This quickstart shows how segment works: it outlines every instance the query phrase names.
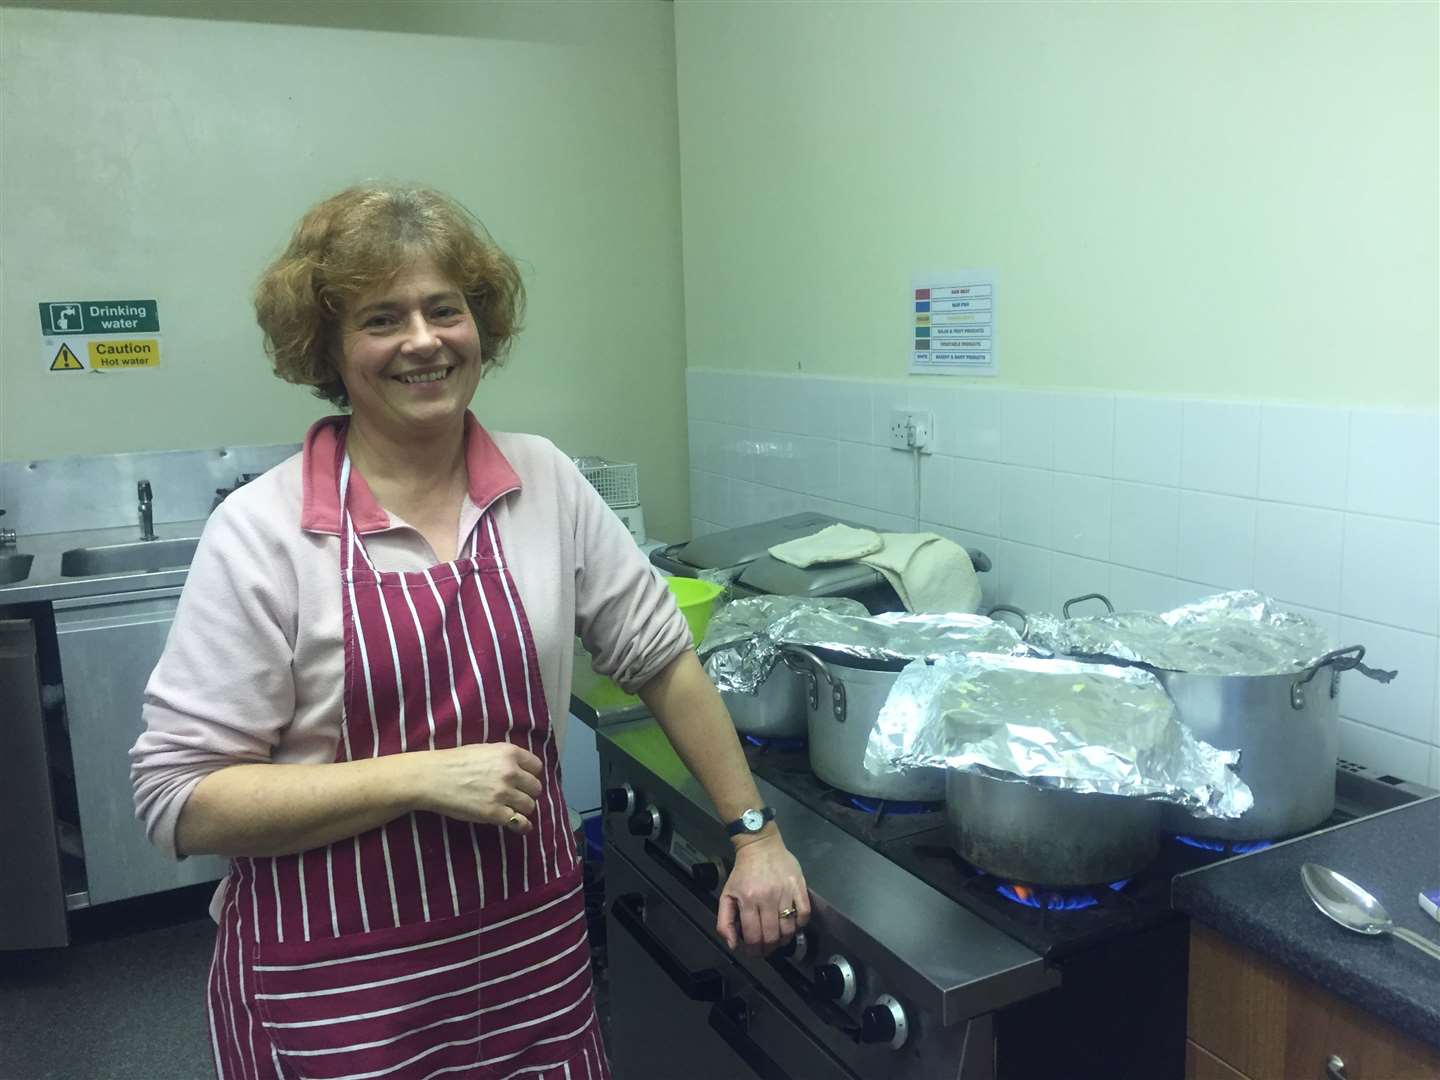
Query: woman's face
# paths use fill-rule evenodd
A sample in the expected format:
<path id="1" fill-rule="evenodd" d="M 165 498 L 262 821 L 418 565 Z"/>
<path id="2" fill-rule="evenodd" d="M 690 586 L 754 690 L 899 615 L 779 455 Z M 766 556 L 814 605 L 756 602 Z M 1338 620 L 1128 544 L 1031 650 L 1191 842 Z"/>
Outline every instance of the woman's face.
<path id="1" fill-rule="evenodd" d="M 341 323 L 341 354 L 336 364 L 356 418 L 398 437 L 440 427 L 457 419 L 470 403 L 481 374 L 481 348 L 478 330 L 461 290 L 440 271 L 429 258 L 419 258 L 400 271 L 392 282 L 361 295 L 347 308 Z"/>

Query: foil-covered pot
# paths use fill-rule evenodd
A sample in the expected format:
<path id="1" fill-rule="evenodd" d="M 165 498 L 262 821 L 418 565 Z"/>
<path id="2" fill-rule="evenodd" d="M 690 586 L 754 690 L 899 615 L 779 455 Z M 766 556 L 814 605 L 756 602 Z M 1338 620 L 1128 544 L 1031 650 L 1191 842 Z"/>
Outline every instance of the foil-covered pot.
<path id="1" fill-rule="evenodd" d="M 866 753 L 867 763 L 911 768 L 942 765 L 1061 790 L 1172 802 L 1203 815 L 1230 818 L 1244 813 L 1253 802 L 1249 787 L 1228 767 L 1239 756 L 1201 741 L 1179 722 L 1174 705 L 1153 674 L 1137 668 L 1009 655 L 956 653 L 930 663 L 911 663 L 899 676 L 877 718 Z"/>

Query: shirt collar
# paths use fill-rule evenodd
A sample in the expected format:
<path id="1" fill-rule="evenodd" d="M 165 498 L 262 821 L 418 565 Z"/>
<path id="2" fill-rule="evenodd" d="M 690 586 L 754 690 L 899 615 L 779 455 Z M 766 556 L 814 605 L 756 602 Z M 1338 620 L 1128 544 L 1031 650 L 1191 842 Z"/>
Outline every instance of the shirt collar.
<path id="1" fill-rule="evenodd" d="M 338 534 L 343 530 L 338 487 L 349 417 L 341 415 L 323 418 L 312 425 L 305 437 L 302 450 L 302 506 L 301 529 L 312 532 Z M 469 498 L 482 512 L 500 495 L 522 488 L 518 475 L 490 436 L 468 410 L 465 419 L 465 454 Z M 362 534 L 391 528 L 390 515 L 378 504 L 365 478 L 352 468 L 349 507 L 356 530 Z"/>

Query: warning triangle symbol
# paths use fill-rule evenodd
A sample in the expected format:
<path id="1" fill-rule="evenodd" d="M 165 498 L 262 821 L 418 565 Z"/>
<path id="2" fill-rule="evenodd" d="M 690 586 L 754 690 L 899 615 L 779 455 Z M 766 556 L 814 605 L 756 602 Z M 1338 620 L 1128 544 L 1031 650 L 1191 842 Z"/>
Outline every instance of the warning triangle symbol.
<path id="1" fill-rule="evenodd" d="M 67 344 L 63 343 L 55 356 L 49 370 L 55 371 L 84 370 L 84 365 Z"/>

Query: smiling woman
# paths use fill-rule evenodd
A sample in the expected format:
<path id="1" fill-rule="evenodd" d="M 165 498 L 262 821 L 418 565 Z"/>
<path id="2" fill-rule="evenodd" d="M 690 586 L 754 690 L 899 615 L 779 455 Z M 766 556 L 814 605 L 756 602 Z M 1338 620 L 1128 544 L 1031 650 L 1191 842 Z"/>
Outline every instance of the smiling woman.
<path id="1" fill-rule="evenodd" d="M 137 810 L 155 843 L 176 854 L 228 854 L 232 867 L 211 908 L 219 924 L 208 999 L 216 1070 L 221 1077 L 364 1076 L 607 1080 L 609 1074 L 592 1000 L 581 874 L 558 774 L 577 632 L 601 673 L 643 698 L 730 828 L 736 862 L 721 892 L 717 930 L 732 947 L 773 948 L 792 937 L 810 913 L 803 876 L 761 803 L 723 704 L 695 658 L 685 617 L 622 525 L 565 454 L 539 436 L 486 431 L 467 408 L 483 374 L 502 358 L 517 327 L 524 293 L 514 264 L 455 202 L 426 189 L 353 188 L 311 210 L 257 288 L 256 311 L 277 374 L 349 409 L 312 425 L 299 454 L 234 492 L 215 509 L 195 553 L 165 651 L 146 688 L 143 733 L 132 751 Z"/>

